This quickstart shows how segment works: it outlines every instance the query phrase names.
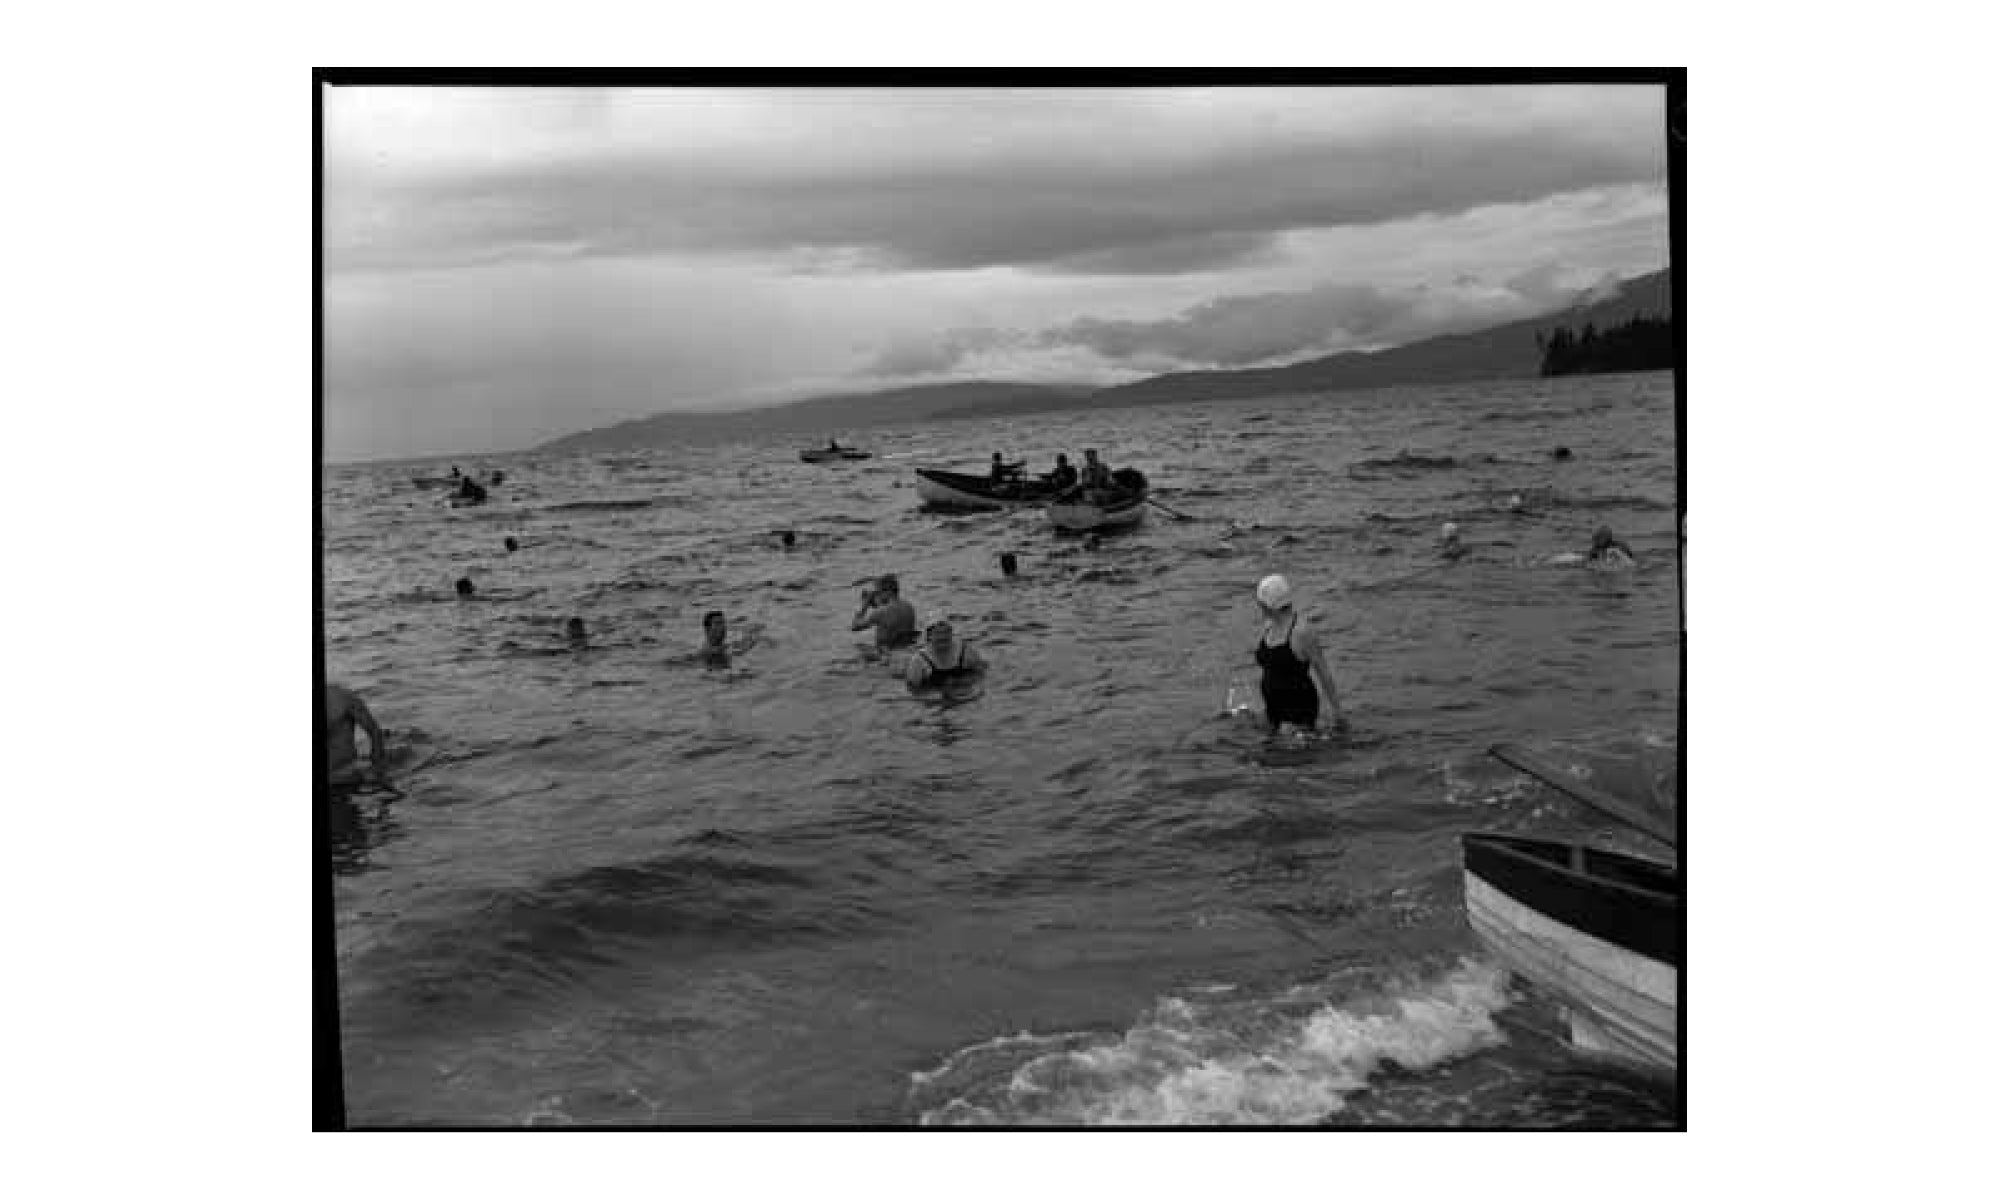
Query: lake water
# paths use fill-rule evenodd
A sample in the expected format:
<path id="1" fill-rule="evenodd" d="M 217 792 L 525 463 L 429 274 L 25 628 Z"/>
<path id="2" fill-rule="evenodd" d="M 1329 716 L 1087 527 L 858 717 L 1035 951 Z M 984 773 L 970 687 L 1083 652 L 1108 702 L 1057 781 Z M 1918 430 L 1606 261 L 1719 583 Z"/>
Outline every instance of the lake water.
<path id="1" fill-rule="evenodd" d="M 361 1124 L 1030 1123 L 1676 1124 L 1673 1090 L 1576 1056 L 1553 1005 L 1485 958 L 1464 920 L 1456 835 L 1476 828 L 1638 843 L 1486 756 L 1490 743 L 1517 740 L 1592 769 L 1607 787 L 1672 800 L 1678 771 L 1679 619 L 1672 378 L 1648 373 L 828 430 L 877 454 L 870 462 L 806 465 L 795 440 L 610 454 L 459 460 L 507 474 L 485 507 L 449 509 L 411 480 L 443 466 L 326 467 L 322 487 L 326 675 L 364 695 L 396 745 L 398 800 L 368 796 L 332 805 L 341 1037 L 350 1121 Z M 1167 513 L 1093 547 L 1030 511 L 953 517 L 919 510 L 913 465 L 978 467 L 996 449 L 1039 470 L 1088 446 L 1148 474 Z M 1344 740 L 1273 739 L 1257 715 L 1225 714 L 1232 694 L 1255 702 L 1256 580 L 1283 571 L 1327 648 L 1353 732 Z M 893 570 L 923 622 L 948 614 L 993 665 L 982 686 L 960 696 L 915 695 L 849 624 L 864 577 Z M 1549 563 L 1603 523 L 1638 552 L 1637 571 L 1609 574 Z M 757 637 L 724 668 L 692 657 L 710 608 Z M 1447 563 L 1436 550 L 1441 523 L 1457 521 L 1469 552 Z M 586 620 L 594 648 L 567 652 L 560 622 Z M 996 558 L 1011 549 L 1021 573 L 1003 580 Z M 452 597 L 466 574 L 482 598 Z"/>

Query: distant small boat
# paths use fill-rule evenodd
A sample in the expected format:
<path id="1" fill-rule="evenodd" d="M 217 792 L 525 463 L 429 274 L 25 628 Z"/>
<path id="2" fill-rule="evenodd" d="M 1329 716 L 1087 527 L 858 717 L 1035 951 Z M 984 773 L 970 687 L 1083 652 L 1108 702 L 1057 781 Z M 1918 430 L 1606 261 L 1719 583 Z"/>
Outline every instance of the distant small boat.
<path id="1" fill-rule="evenodd" d="M 1568 1011 L 1572 1041 L 1582 1050 L 1673 1073 L 1678 1065 L 1678 982 L 1684 947 L 1683 891 L 1678 870 L 1670 865 L 1570 842 L 1547 841 L 1485 833 L 1462 834 L 1464 900 L 1468 921 L 1476 935 L 1506 967 L 1560 1000 Z"/>
<path id="2" fill-rule="evenodd" d="M 863 460 L 871 458 L 873 453 L 853 448 L 836 446 L 804 450 L 799 453 L 800 460 L 810 463 Z"/>
<path id="3" fill-rule="evenodd" d="M 1076 488 L 1048 505 L 1049 520 L 1059 529 L 1074 532 L 1115 530 L 1135 527 L 1143 522 L 1146 512 L 1148 485 L 1145 475 L 1134 469 L 1126 468 L 1113 472 L 1114 489 Z"/>
<path id="4" fill-rule="evenodd" d="M 993 483 L 990 475 L 977 475 L 917 467 L 917 493 L 926 506 L 949 509 L 998 510 L 1046 502 L 1056 490 L 1044 481 L 1036 479 L 1017 479 L 998 484 Z"/>

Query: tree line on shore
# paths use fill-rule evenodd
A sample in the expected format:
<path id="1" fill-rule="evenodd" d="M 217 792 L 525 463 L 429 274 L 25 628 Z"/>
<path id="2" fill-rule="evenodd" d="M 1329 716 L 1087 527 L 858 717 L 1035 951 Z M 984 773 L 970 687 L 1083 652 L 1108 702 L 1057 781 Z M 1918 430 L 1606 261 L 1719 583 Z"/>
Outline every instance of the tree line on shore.
<path id="1" fill-rule="evenodd" d="M 1536 343 L 1541 352 L 1540 376 L 1666 369 L 1674 365 L 1674 348 L 1671 322 L 1667 317 L 1642 315 L 1599 332 L 1593 323 L 1586 323 L 1579 334 L 1564 325 L 1547 334 L 1536 332 Z"/>

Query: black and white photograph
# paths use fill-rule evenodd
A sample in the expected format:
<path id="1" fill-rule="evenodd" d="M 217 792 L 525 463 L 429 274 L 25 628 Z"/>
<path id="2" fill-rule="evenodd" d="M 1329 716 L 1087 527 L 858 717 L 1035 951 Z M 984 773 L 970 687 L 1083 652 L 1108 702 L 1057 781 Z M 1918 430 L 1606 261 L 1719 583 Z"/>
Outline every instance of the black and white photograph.
<path id="1" fill-rule="evenodd" d="M 315 70 L 315 776 L 317 1126 L 390 1129 L 1100 1127 L 1542 1130 L 1684 1130 L 1685 69 L 1537 71 L 556 72 Z"/>

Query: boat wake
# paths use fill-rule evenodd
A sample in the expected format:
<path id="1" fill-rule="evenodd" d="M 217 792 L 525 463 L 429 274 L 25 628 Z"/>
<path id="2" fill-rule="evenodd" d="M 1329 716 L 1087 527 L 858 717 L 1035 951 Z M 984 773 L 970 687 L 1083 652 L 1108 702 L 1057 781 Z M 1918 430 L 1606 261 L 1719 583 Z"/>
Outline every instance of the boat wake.
<path id="1" fill-rule="evenodd" d="M 1247 997 L 1228 986 L 1200 988 L 1164 999 L 1123 1034 L 1080 1032 L 1009 1035 L 960 1049 L 933 1069 L 912 1074 L 909 1101 L 924 1125 L 1145 1125 L 1310 1124 L 1337 1113 L 1379 1073 L 1424 1071 L 1504 1041 L 1493 1017 L 1510 1002 L 1504 971 L 1483 960 L 1463 959 L 1440 976 L 1352 990 L 1351 981 L 1300 986 L 1275 996 Z"/>

